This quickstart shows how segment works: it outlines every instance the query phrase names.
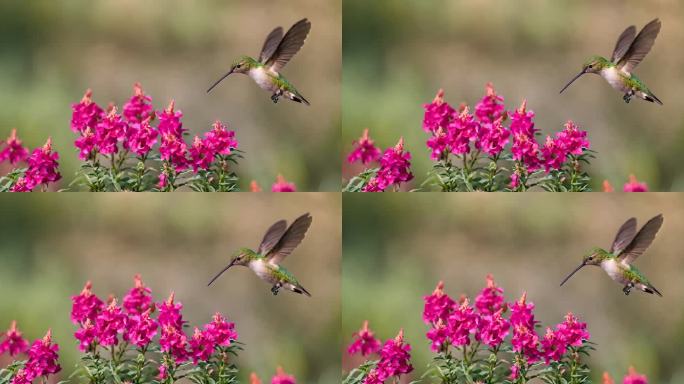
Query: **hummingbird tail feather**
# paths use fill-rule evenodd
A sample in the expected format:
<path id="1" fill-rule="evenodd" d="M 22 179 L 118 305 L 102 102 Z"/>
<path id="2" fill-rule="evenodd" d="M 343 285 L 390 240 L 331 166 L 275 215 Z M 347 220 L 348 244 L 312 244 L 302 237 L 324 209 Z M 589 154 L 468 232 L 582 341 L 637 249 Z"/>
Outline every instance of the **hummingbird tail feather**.
<path id="1" fill-rule="evenodd" d="M 308 296 L 309 297 L 311 297 L 311 295 L 304 287 L 300 285 L 295 285 L 297 286 L 293 286 L 293 291 L 300 294 L 304 294 Z"/>
<path id="2" fill-rule="evenodd" d="M 290 99 L 290 100 L 301 103 L 303 103 L 308 106 L 310 106 L 310 104 L 301 94 L 293 92 L 292 92 L 288 95 Z"/>
<path id="3" fill-rule="evenodd" d="M 655 294 L 654 293 L 661 297 L 662 297 L 662 295 L 653 285 L 647 284 L 649 285 L 645 285 L 643 289 L 645 293 L 646 292 L 651 294 Z"/>
<path id="4" fill-rule="evenodd" d="M 647 101 L 659 103 L 657 104 L 662 105 L 664 104 L 652 93 L 647 93 L 644 98 L 645 98 Z"/>

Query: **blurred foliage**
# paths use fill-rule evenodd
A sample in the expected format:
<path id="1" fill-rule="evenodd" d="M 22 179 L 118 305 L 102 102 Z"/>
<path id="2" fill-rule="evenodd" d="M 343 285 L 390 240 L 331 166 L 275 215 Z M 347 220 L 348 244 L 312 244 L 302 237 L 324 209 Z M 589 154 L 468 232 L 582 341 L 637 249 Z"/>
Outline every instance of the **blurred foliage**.
<path id="1" fill-rule="evenodd" d="M 491 272 L 509 302 L 517 300 L 524 291 L 536 306 L 537 319 L 549 326 L 561 322 L 569 310 L 586 322 L 597 349 L 588 361 L 594 382 L 599 382 L 603 370 L 617 376 L 633 365 L 654 383 L 671 384 L 684 382 L 684 366 L 680 363 L 684 339 L 684 282 L 681 277 L 684 261 L 681 255 L 681 234 L 684 230 L 684 197 L 673 194 L 551 194 L 495 195 L 470 193 L 437 197 L 433 194 L 345 195 L 343 199 L 343 226 L 342 331 L 345 347 L 366 318 L 377 337 L 387 340 L 404 327 L 406 339 L 413 345 L 414 379 L 422 373 L 432 355 L 425 334 L 429 328 L 422 322 L 423 296 L 430 294 L 439 280 L 444 280 L 446 292 L 456 299 L 465 293 L 472 299 L 486 285 L 485 276 Z M 609 247 L 619 226 L 630 216 L 637 216 L 639 227 L 661 211 L 665 217 L 664 225 L 652 246 L 635 264 L 663 294 L 663 298 L 638 292 L 625 296 L 619 286 L 597 268 L 585 268 L 560 288 L 559 282 L 580 263 L 582 256 L 594 246 Z M 345 356 L 342 367 L 347 371 L 361 361 Z"/>
<path id="2" fill-rule="evenodd" d="M 684 175 L 681 154 L 684 149 L 684 117 L 681 98 L 675 85 L 684 82 L 684 56 L 678 48 L 684 29 L 684 2 L 672 0 L 658 1 L 523 0 L 519 1 L 473 0 L 376 1 L 346 0 L 343 5 L 343 137 L 344 153 L 350 150 L 350 144 L 367 127 L 378 145 L 385 148 L 395 144 L 401 135 L 406 138 L 406 148 L 412 152 L 416 180 L 421 181 L 432 165 L 425 142 L 429 137 L 422 130 L 423 104 L 430 102 L 440 87 L 446 91 L 445 100 L 456 106 L 464 102 L 472 107 L 483 95 L 486 82 L 492 82 L 510 110 L 517 108 L 524 98 L 528 100 L 528 108 L 536 113 L 536 123 L 544 136 L 561 129 L 567 120 L 572 119 L 589 132 L 592 148 L 599 153 L 588 172 L 593 178 L 593 190 L 600 190 L 602 180 L 609 179 L 613 185 L 622 186 L 630 173 L 647 182 L 653 191 L 684 190 Z M 561 87 L 579 71 L 583 62 L 592 55 L 610 56 L 618 36 L 627 26 L 635 24 L 639 29 L 655 17 L 660 17 L 663 27 L 652 51 L 635 72 L 664 103 L 663 107 L 640 100 L 625 105 L 621 95 L 596 75 L 584 76 L 563 94 L 558 94 Z M 347 179 L 361 170 L 346 164 L 342 175 Z"/>
<path id="3" fill-rule="evenodd" d="M 172 98 L 184 115 L 184 125 L 193 135 L 208 131 L 215 120 L 223 120 L 236 132 L 241 148 L 248 155 L 238 169 L 243 190 L 248 190 L 249 181 L 254 178 L 263 186 L 271 186 L 278 173 L 295 182 L 300 190 L 339 190 L 340 164 L 329 155 L 339 152 L 341 51 L 341 1 L 296 0 L 287 2 L 220 0 L 189 2 L 180 0 L 162 1 L 104 0 L 95 2 L 80 0 L 67 2 L 3 0 L 0 5 L 0 137 L 7 137 L 12 127 L 16 127 L 25 144 L 33 148 L 43 144 L 48 135 L 53 137 L 55 149 L 61 153 L 61 169 L 66 181 L 70 181 L 78 167 L 77 150 L 72 144 L 76 137 L 70 130 L 71 104 L 79 101 L 86 89 L 93 88 L 93 99 L 104 107 L 111 101 L 121 107 L 130 96 L 134 82 L 141 82 L 146 92 L 152 96 L 156 109 L 164 109 Z M 313 104 L 309 107 L 286 101 L 273 105 L 267 92 L 261 90 L 245 76 L 230 77 L 209 95 L 205 90 L 227 70 L 235 58 L 243 54 L 257 55 L 267 34 L 277 25 L 287 28 L 303 17 L 308 17 L 312 24 L 312 30 L 304 47 L 282 72 Z"/>
<path id="4" fill-rule="evenodd" d="M 77 328 L 70 322 L 71 296 L 79 293 L 87 280 L 92 280 L 94 293 L 105 299 L 110 293 L 120 298 L 133 285 L 133 275 L 139 272 L 158 302 L 166 299 L 172 290 L 184 307 L 184 316 L 191 326 L 205 324 L 217 310 L 233 321 L 245 348 L 237 361 L 242 381 L 254 370 L 262 378 L 272 377 L 278 364 L 304 383 L 331 383 L 340 381 L 339 335 L 340 325 L 340 267 L 341 247 L 340 196 L 331 194 L 242 194 L 235 196 L 220 195 L 176 194 L 160 196 L 123 194 L 112 195 L 34 194 L 30 195 L 9 195 L 0 201 L 0 209 L 4 218 L 0 234 L 0 330 L 4 330 L 15 319 L 26 337 L 32 340 L 40 337 L 51 327 L 61 348 L 62 378 L 66 378 L 74 369 L 78 357 L 77 342 L 72 336 Z M 233 251 L 241 246 L 256 247 L 268 227 L 281 217 L 290 221 L 307 210 L 313 215 L 313 223 L 305 239 L 284 264 L 312 294 L 311 298 L 286 292 L 273 297 L 269 286 L 244 268 L 229 271 L 210 287 L 206 285 L 210 278 L 227 263 Z"/>

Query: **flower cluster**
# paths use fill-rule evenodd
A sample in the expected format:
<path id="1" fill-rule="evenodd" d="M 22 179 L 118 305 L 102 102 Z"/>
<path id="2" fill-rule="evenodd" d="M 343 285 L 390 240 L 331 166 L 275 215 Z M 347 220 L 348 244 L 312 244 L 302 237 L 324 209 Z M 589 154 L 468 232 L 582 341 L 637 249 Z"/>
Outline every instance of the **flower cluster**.
<path id="1" fill-rule="evenodd" d="M 25 353 L 28 349 L 29 345 L 27 340 L 23 338 L 22 333 L 18 330 L 17 326 L 16 321 L 12 321 L 10 327 L 7 331 L 2 334 L 3 339 L 0 343 L 0 355 L 7 353 L 11 356 L 17 355 L 21 353 Z"/>
<path id="2" fill-rule="evenodd" d="M 16 129 L 12 129 L 11 133 L 5 142 L 0 141 L 0 145 L 5 146 L 0 151 L 0 163 L 8 160 L 13 165 L 21 161 L 25 161 L 29 153 L 28 148 L 24 147 L 21 140 L 17 136 Z"/>
<path id="3" fill-rule="evenodd" d="M 370 330 L 368 325 L 368 321 L 364 321 L 361 329 L 353 334 L 354 341 L 349 345 L 348 349 L 348 353 L 351 355 L 358 353 L 360 353 L 363 357 L 379 351 L 381 346 L 380 341 L 374 337 L 374 333 Z"/>
<path id="4" fill-rule="evenodd" d="M 382 346 L 379 340 L 375 338 L 373 333 L 368 326 L 368 321 L 364 321 L 362 328 L 352 336 L 356 339 L 348 346 L 348 354 L 353 355 L 359 353 L 363 356 L 374 354 L 379 354 L 379 360 L 365 365 L 362 370 L 361 369 L 351 375 L 356 377 L 356 382 L 366 384 L 381 384 L 392 377 L 398 379 L 401 375 L 410 373 L 413 369 L 410 361 L 411 357 L 410 353 L 411 347 L 408 343 L 404 342 L 403 330 L 400 330 L 395 338 L 387 340 Z"/>
<path id="5" fill-rule="evenodd" d="M 382 192 L 391 187 L 398 189 L 401 183 L 407 182 L 413 179 L 413 175 L 411 172 L 411 156 L 410 152 L 404 150 L 404 141 L 402 137 L 394 147 L 387 148 L 381 155 L 380 149 L 373 144 L 373 140 L 369 136 L 368 129 L 365 129 L 360 139 L 354 142 L 355 148 L 348 156 L 348 162 L 353 163 L 359 161 L 365 165 L 377 161 L 379 164 L 379 168 L 367 169 L 359 176 L 351 180 L 344 191 Z"/>
<path id="6" fill-rule="evenodd" d="M 33 380 L 42 377 L 44 381 L 49 375 L 57 373 L 62 369 L 58 362 L 58 357 L 59 346 L 53 341 L 50 329 L 42 339 L 35 340 L 29 347 L 27 341 L 21 338 L 21 333 L 16 329 L 16 325 L 13 321 L 11 328 L 6 333 L 6 338 L 0 346 L 0 354 L 5 352 L 5 347 L 11 356 L 21 353 L 26 353 L 28 359 L 15 366 L 13 375 L 11 377 L 11 384 L 31 384 Z"/>
<path id="7" fill-rule="evenodd" d="M 623 192 L 649 192 L 648 185 L 644 182 L 639 182 L 635 175 L 630 175 L 628 182 L 624 184 L 623 188 Z M 610 183 L 606 180 L 604 180 L 603 185 L 603 192 L 612 192 L 615 190 Z"/>
<path id="8" fill-rule="evenodd" d="M 19 192 L 29 192 L 40 186 L 43 190 L 47 189 L 48 184 L 53 183 L 59 180 L 61 176 L 58 170 L 59 164 L 58 165 L 59 154 L 52 149 L 52 142 L 49 137 L 45 144 L 41 147 L 35 149 L 29 153 L 28 148 L 24 147 L 17 135 L 16 129 L 13 129 L 10 135 L 5 142 L 0 141 L 0 163 L 8 161 L 13 167 L 20 163 L 26 163 L 26 167 L 14 169 L 11 173 L 0 178 L 0 190 L 4 191 Z"/>
<path id="9" fill-rule="evenodd" d="M 525 100 L 516 111 L 506 111 L 503 97 L 498 95 L 491 84 L 487 84 L 486 93 L 476 105 L 474 115 L 465 104 L 457 110 L 444 101 L 444 91 L 440 89 L 432 102 L 424 105 L 423 130 L 430 134 L 426 144 L 431 152 L 431 157 L 436 163 L 434 171 L 437 183 L 443 190 L 495 190 L 507 187 L 511 190 L 522 190 L 541 183 L 548 189 L 558 189 L 564 186 L 572 190 L 580 187 L 578 179 L 583 175 L 579 169 L 580 161 L 586 161 L 590 144 L 586 137 L 586 132 L 579 129 L 575 123 L 568 121 L 564 130 L 546 138 L 544 145 L 537 143 L 538 130 L 534 126 L 534 112 L 528 111 Z M 500 165 L 499 161 L 512 161 L 513 165 L 507 175 L 503 172 L 507 169 Z M 455 166 L 455 159 L 462 159 L 463 166 Z M 510 152 L 505 151 L 510 142 Z M 543 167 L 546 175 L 539 172 Z M 532 177 L 541 179 L 533 182 Z M 509 120 L 508 127 L 504 124 Z"/>
<path id="10" fill-rule="evenodd" d="M 187 144 L 184 137 L 188 134 L 182 123 L 183 112 L 175 108 L 173 99 L 166 109 L 155 111 L 151 97 L 144 92 L 139 84 L 134 84 L 134 93 L 124 105 L 121 114 L 113 104 L 105 110 L 92 100 L 92 92 L 87 90 L 81 101 L 72 105 L 71 129 L 79 135 L 73 144 L 79 149 L 79 158 L 87 163 L 82 177 L 90 190 L 132 190 L 137 191 L 155 188 L 166 192 L 187 185 L 194 190 L 209 191 L 224 191 L 236 189 L 236 177 L 229 167 L 230 163 L 236 163 L 238 143 L 234 132 L 218 121 L 214 122 L 213 128 L 202 136 L 195 136 L 191 144 Z M 160 162 L 159 167 L 153 167 L 149 162 Z M 158 152 L 153 151 L 158 143 Z"/>
<path id="11" fill-rule="evenodd" d="M 637 372 L 634 367 L 630 367 L 627 375 L 623 379 L 622 384 L 648 384 L 648 380 L 646 376 Z M 615 384 L 615 382 L 607 372 L 604 372 L 602 384 Z"/>

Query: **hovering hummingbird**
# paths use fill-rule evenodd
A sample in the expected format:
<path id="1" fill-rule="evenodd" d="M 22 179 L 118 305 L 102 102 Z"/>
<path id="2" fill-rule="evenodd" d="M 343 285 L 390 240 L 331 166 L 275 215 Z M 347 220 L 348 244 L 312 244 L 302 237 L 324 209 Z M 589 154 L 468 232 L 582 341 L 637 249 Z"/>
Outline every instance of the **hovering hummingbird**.
<path id="1" fill-rule="evenodd" d="M 256 251 L 248 248 L 241 248 L 234 253 L 231 262 L 210 281 L 208 286 L 212 284 L 217 278 L 232 266 L 237 265 L 249 267 L 258 277 L 272 285 L 271 291 L 275 296 L 283 288 L 301 294 L 311 295 L 297 280 L 291 273 L 279 264 L 302 242 L 313 218 L 307 213 L 296 219 L 288 228 L 285 220 L 277 221 L 268 229 Z"/>
<path id="2" fill-rule="evenodd" d="M 632 264 L 640 255 L 644 253 L 651 244 L 660 228 L 663 222 L 663 215 L 659 214 L 651 219 L 637 232 L 636 218 L 629 218 L 620 228 L 609 251 L 599 248 L 595 248 L 585 255 L 581 264 L 561 282 L 561 286 L 580 269 L 587 265 L 600 266 L 609 276 L 613 280 L 624 286 L 623 291 L 628 296 L 632 288 L 636 288 L 642 291 L 652 294 L 662 295 Z"/>
<path id="3" fill-rule="evenodd" d="M 631 72 L 643 60 L 650 51 L 661 28 L 661 22 L 657 18 L 649 22 L 636 36 L 636 28 L 632 25 L 625 29 L 618 39 L 610 60 L 600 56 L 593 56 L 584 64 L 582 70 L 569 82 L 562 88 L 561 93 L 583 74 L 588 73 L 599 74 L 616 90 L 624 94 L 623 99 L 628 104 L 634 95 L 650 102 L 656 102 L 662 106 L 662 102 Z"/>
<path id="4" fill-rule="evenodd" d="M 283 96 L 293 101 L 311 105 L 279 72 L 303 46 L 311 27 L 311 23 L 305 18 L 294 24 L 283 37 L 283 27 L 276 27 L 267 37 L 264 43 L 258 60 L 249 56 L 241 56 L 233 63 L 229 71 L 207 90 L 207 94 L 218 84 L 232 73 L 240 73 L 249 75 L 257 84 L 261 88 L 272 93 L 271 99 L 274 104 L 278 102 L 279 97 Z"/>

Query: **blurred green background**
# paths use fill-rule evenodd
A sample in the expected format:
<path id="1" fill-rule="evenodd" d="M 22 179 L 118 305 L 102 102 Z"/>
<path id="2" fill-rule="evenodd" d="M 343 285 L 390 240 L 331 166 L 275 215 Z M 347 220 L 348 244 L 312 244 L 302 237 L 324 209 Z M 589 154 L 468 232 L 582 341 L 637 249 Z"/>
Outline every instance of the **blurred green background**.
<path id="1" fill-rule="evenodd" d="M 348 345 L 352 335 L 367 318 L 371 328 L 384 340 L 394 336 L 403 326 L 406 338 L 413 345 L 414 379 L 419 378 L 432 355 L 425 334 L 428 329 L 422 322 L 423 296 L 430 294 L 439 280 L 444 280 L 446 292 L 456 299 L 465 293 L 472 299 L 486 285 L 485 276 L 491 272 L 509 302 L 518 299 L 524 290 L 536 307 L 537 318 L 544 326 L 559 323 L 569 310 L 588 323 L 588 329 L 597 348 L 588 361 L 593 373 L 593 382 L 599 382 L 603 370 L 621 378 L 631 364 L 648 376 L 651 383 L 671 384 L 684 382 L 684 366 L 681 361 L 684 338 L 684 282 L 681 276 L 684 266 L 681 235 L 684 231 L 684 197 L 673 194 L 613 194 L 565 195 L 537 194 L 513 195 L 463 194 L 437 197 L 433 194 L 396 194 L 377 196 L 346 194 L 343 200 L 343 239 L 342 322 L 344 346 Z M 631 216 L 637 217 L 639 227 L 661 211 L 666 220 L 651 248 L 634 263 L 663 294 L 662 298 L 638 292 L 625 296 L 619 286 L 599 269 L 586 267 L 560 288 L 559 282 L 580 263 L 582 255 L 595 246 L 609 247 L 618 228 Z M 347 371 L 360 361 L 345 356 L 343 367 Z"/>
<path id="2" fill-rule="evenodd" d="M 395 144 L 401 135 L 406 138 L 406 148 L 413 153 L 414 187 L 423 181 L 432 164 L 425 142 L 428 137 L 421 127 L 424 103 L 431 102 L 439 88 L 445 89 L 445 99 L 455 107 L 464 102 L 473 107 L 483 95 L 486 82 L 492 82 L 510 110 L 517 108 L 523 99 L 528 99 L 528 108 L 536 113 L 536 123 L 544 136 L 560 130 L 569 118 L 589 132 L 592 149 L 599 152 L 590 169 L 594 190 L 600 190 L 602 180 L 607 179 L 619 189 L 631 173 L 647 182 L 653 191 L 684 190 L 684 171 L 680 171 L 684 146 L 684 101 L 677 93 L 684 80 L 684 55 L 680 49 L 684 32 L 684 2 L 675 0 L 653 1 L 528 0 L 512 1 L 484 0 L 434 0 L 412 1 L 377 0 L 345 0 L 343 6 L 343 152 L 348 154 L 352 143 L 366 126 L 378 145 L 385 148 Z M 558 90 L 580 70 L 585 60 L 592 55 L 610 56 L 618 36 L 628 26 L 634 24 L 640 29 L 656 16 L 662 20 L 662 29 L 651 52 L 635 72 L 664 103 L 663 107 L 640 100 L 625 104 L 620 95 L 597 75 L 584 76 L 560 96 Z M 361 170 L 345 162 L 343 174 L 345 180 Z"/>
<path id="3" fill-rule="evenodd" d="M 0 328 L 3 332 L 13 319 L 29 339 L 39 338 L 51 327 L 61 348 L 60 353 L 63 369 L 59 379 L 66 379 L 73 370 L 78 358 L 77 344 L 72 335 L 76 329 L 69 319 L 71 296 L 79 293 L 87 280 L 92 280 L 94 293 L 105 299 L 111 293 L 121 298 L 133 284 L 133 276 L 139 272 L 158 302 L 166 299 L 172 290 L 184 307 L 184 316 L 191 326 L 205 324 L 217 310 L 233 321 L 245 348 L 237 360 L 242 381 L 254 370 L 267 383 L 279 364 L 303 383 L 339 383 L 341 223 L 341 197 L 335 194 L 243 194 L 238 197 L 225 195 L 179 194 L 149 197 L 130 194 L 105 195 L 37 194 L 29 196 L 9 195 L 0 201 L 3 223 L 0 229 Z M 205 286 L 210 278 L 227 263 L 233 251 L 242 246 L 257 247 L 267 227 L 280 218 L 292 220 L 308 210 L 313 217 L 313 223 L 305 239 L 284 264 L 312 294 L 311 298 L 287 292 L 272 296 L 270 287 L 245 268 L 230 270 L 210 287 Z"/>
<path id="4" fill-rule="evenodd" d="M 132 0 L 70 1 L 66 2 L 3 0 L 0 5 L 0 138 L 6 138 L 14 126 L 25 144 L 33 148 L 43 144 L 48 135 L 53 137 L 55 149 L 60 152 L 64 187 L 71 180 L 79 164 L 73 141 L 77 137 L 70 131 L 71 104 L 79 101 L 87 88 L 92 88 L 94 100 L 103 107 L 112 101 L 121 108 L 132 93 L 132 84 L 140 82 L 158 110 L 166 107 L 172 98 L 184 115 L 184 125 L 193 136 L 209 130 L 215 120 L 220 119 L 236 132 L 241 148 L 247 155 L 238 168 L 242 188 L 248 190 L 249 181 L 254 178 L 267 190 L 279 174 L 296 183 L 300 191 L 339 190 L 340 165 L 335 154 L 340 152 L 341 1 L 292 0 L 288 2 L 223 0 L 192 1 L 174 0 L 136 1 Z M 227 70 L 234 59 L 241 55 L 258 55 L 267 34 L 279 24 L 286 29 L 305 16 L 312 22 L 312 29 L 304 47 L 282 72 L 311 102 L 310 107 L 286 101 L 273 105 L 267 92 L 261 90 L 245 76 L 230 77 L 209 95 L 205 90 Z"/>

